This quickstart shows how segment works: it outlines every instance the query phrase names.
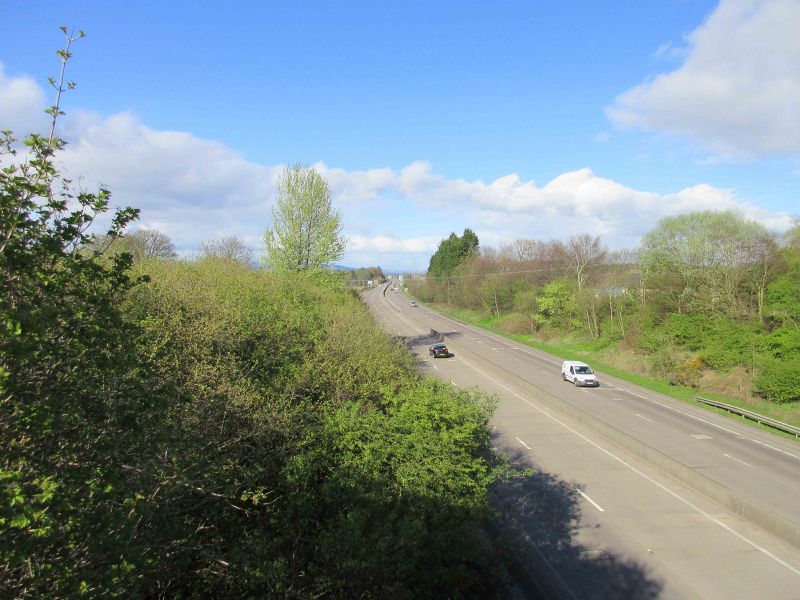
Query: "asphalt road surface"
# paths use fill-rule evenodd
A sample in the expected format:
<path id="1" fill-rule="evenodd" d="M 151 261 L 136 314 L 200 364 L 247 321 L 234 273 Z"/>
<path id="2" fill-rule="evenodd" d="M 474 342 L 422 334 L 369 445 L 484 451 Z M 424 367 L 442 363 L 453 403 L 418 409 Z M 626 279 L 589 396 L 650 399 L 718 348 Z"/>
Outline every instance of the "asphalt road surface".
<path id="1" fill-rule="evenodd" d="M 800 443 L 675 400 L 600 373 L 600 388 L 577 388 L 561 380 L 559 358 L 459 322 L 420 306 L 414 307 L 404 295 L 382 286 L 363 294 L 375 318 L 388 332 L 406 338 L 424 373 L 444 379 L 456 387 L 480 389 L 498 397 L 492 425 L 496 449 L 520 465 L 532 468 L 532 476 L 497 486 L 494 499 L 521 570 L 515 597 L 618 598 L 800 599 Z M 430 331 L 441 333 L 455 356 L 432 360 L 426 349 L 437 339 Z"/>

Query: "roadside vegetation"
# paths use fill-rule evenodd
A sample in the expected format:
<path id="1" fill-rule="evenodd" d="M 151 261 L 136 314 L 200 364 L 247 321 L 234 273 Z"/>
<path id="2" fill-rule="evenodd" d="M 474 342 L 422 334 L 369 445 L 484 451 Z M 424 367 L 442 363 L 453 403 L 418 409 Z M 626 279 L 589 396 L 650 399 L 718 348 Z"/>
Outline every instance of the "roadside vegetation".
<path id="1" fill-rule="evenodd" d="M 497 248 L 481 248 L 467 234 L 443 239 L 425 278 L 405 277 L 410 292 L 418 299 L 439 305 L 444 312 L 569 358 L 589 360 L 601 368 L 685 398 L 705 394 L 800 426 L 800 224 L 783 236 L 774 235 L 756 223 L 730 211 L 707 211 L 666 218 L 644 236 L 641 248 L 631 251 L 609 252 L 599 236 L 575 235 L 566 242 L 519 239 Z M 473 249 L 466 252 L 464 240 Z"/>
<path id="2" fill-rule="evenodd" d="M 341 253 L 337 216 L 331 211 L 324 183 L 313 170 L 294 166 L 285 173 L 275 228 L 266 235 L 268 271 L 253 269 L 246 247 L 230 238 L 209 242 L 195 261 L 177 260 L 171 242 L 153 232 L 125 233 L 139 212 L 131 207 L 109 214 L 110 190 L 78 191 L 57 172 L 57 155 L 65 144 L 54 135 L 59 102 L 52 107 L 53 133 L 16 142 L 10 131 L 3 133 L 0 177 L 0 597 L 29 598 L 125 597 L 144 598 L 385 598 L 494 597 L 499 591 L 495 555 L 482 529 L 489 518 L 488 488 L 506 469 L 492 454 L 488 422 L 494 405 L 487 397 L 420 378 L 404 345 L 373 325 L 366 307 L 340 278 L 318 267 Z M 302 202 L 302 217 L 326 215 L 318 229 L 297 227 L 292 199 Z M 69 44 L 60 55 L 65 65 L 73 38 L 64 30 Z M 59 94 L 72 86 L 62 79 L 54 84 Z M 99 221 L 111 226 L 96 232 Z"/>

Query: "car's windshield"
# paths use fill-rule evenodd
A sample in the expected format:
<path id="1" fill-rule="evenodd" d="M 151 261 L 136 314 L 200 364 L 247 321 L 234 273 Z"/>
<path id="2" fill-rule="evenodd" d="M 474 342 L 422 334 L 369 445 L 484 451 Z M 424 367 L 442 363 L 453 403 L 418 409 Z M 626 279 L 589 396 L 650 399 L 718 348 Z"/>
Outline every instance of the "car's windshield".
<path id="1" fill-rule="evenodd" d="M 575 368 L 575 372 L 579 374 L 592 374 L 592 371 L 590 367 L 586 366 L 576 366 Z"/>

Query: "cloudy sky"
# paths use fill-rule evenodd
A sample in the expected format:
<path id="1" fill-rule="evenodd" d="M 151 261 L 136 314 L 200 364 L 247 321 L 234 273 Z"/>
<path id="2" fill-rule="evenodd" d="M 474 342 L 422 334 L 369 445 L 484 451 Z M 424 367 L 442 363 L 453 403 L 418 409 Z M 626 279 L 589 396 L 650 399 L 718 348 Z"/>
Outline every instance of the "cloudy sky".
<path id="1" fill-rule="evenodd" d="M 139 227 L 155 228 L 169 235 L 181 251 L 190 255 L 205 240 L 235 234 L 260 252 L 263 231 L 270 226 L 276 176 L 287 162 L 313 165 L 328 179 L 349 240 L 344 265 L 423 271 L 441 238 L 470 226 L 485 247 L 520 238 L 547 240 L 587 232 L 600 235 L 610 248 L 632 248 L 662 216 L 707 209 L 734 209 L 780 233 L 789 227 L 800 203 L 800 0 L 608 0 L 476 1 L 364 2 L 152 1 L 123 2 L 26 0 L 0 2 L 0 127 L 22 134 L 47 128 L 42 110 L 54 100 L 46 77 L 59 74 L 60 24 L 85 30 L 87 36 L 75 44 L 67 76 L 78 84 L 64 99 L 63 134 L 70 142 L 60 159 L 65 171 L 87 189 L 102 183 L 111 189 L 114 203 L 141 208 Z"/>

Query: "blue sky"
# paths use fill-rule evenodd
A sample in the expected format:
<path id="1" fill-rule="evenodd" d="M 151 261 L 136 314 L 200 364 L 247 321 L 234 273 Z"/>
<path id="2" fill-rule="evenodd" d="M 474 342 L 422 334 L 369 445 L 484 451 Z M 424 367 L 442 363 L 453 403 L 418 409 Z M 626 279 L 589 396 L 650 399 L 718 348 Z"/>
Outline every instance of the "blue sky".
<path id="1" fill-rule="evenodd" d="M 63 160 L 65 171 L 87 184 L 105 183 L 116 201 L 143 209 L 139 226 L 161 229 L 188 255 L 208 239 L 236 234 L 256 249 L 271 220 L 275 177 L 285 163 L 313 164 L 328 179 L 350 241 L 344 263 L 423 271 L 440 238 L 469 226 L 491 247 L 517 238 L 562 239 L 583 231 L 599 235 L 612 248 L 632 247 L 662 216 L 703 209 L 734 209 L 781 232 L 800 209 L 800 6 L 796 0 L 697 0 L 494 2 L 305 2 L 52 2 L 33 0 L 0 4 L 4 33 L 0 41 L 0 126 L 21 133 L 42 127 L 41 109 L 53 100 L 45 78 L 58 72 L 59 24 L 83 29 L 88 36 L 76 43 L 67 76 L 79 84 L 65 99 L 64 135 L 71 141 Z"/>

